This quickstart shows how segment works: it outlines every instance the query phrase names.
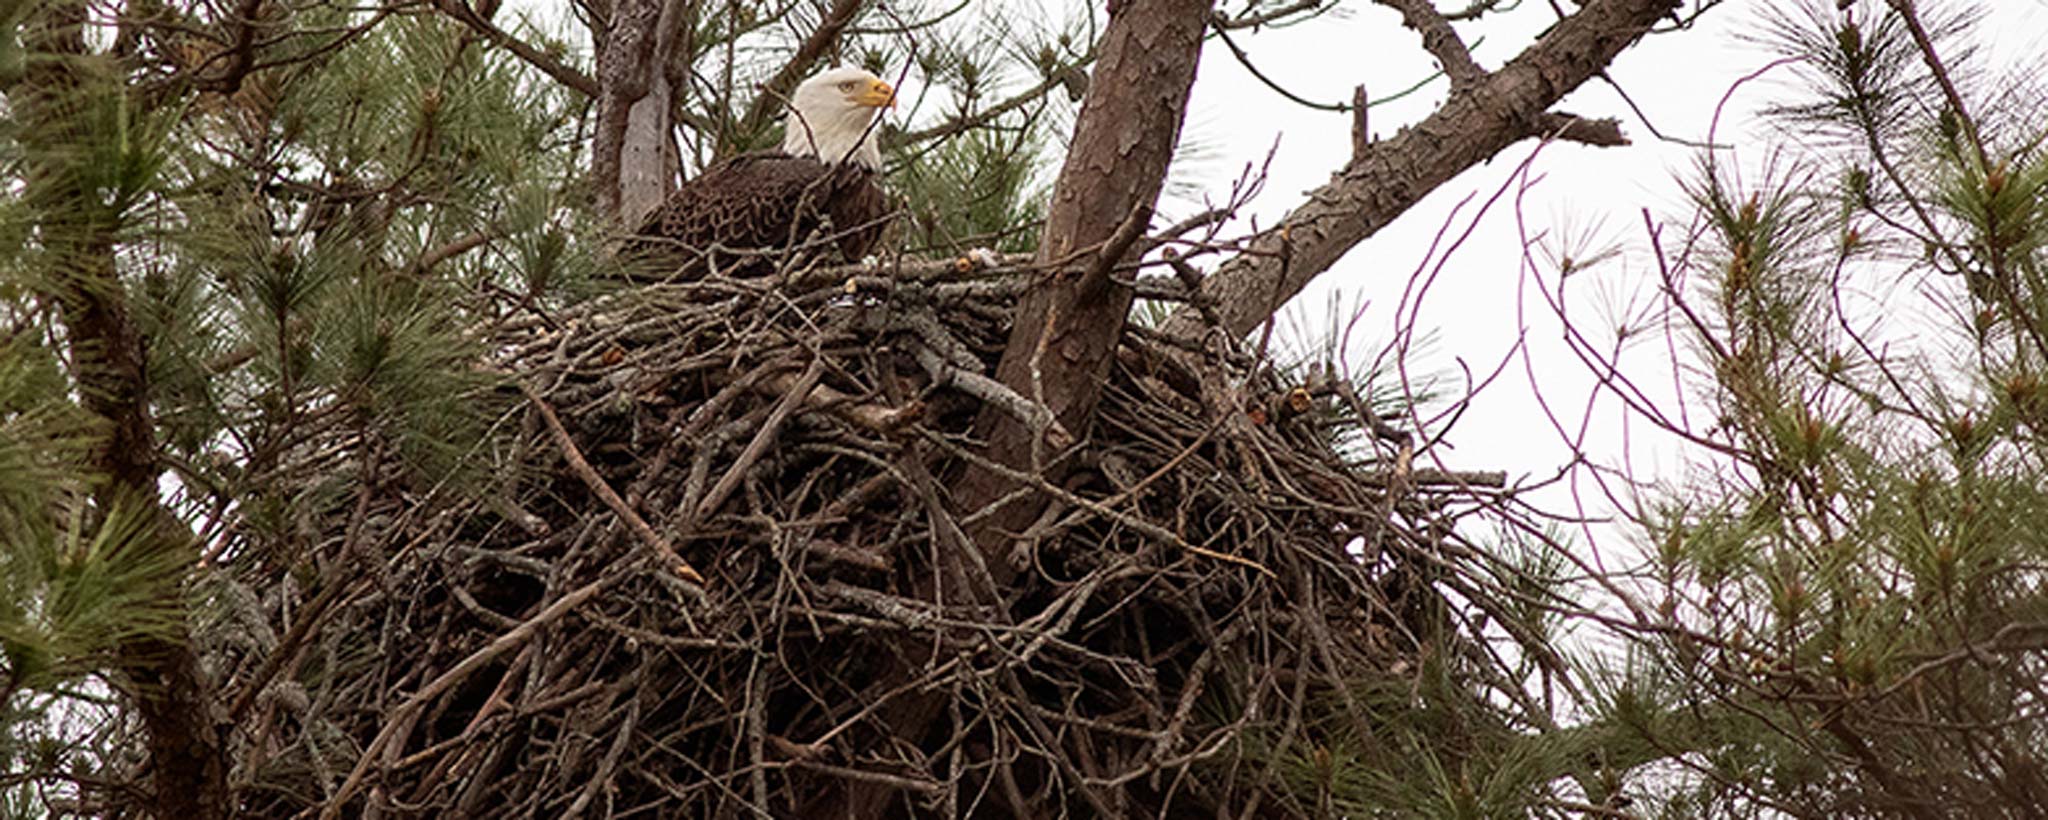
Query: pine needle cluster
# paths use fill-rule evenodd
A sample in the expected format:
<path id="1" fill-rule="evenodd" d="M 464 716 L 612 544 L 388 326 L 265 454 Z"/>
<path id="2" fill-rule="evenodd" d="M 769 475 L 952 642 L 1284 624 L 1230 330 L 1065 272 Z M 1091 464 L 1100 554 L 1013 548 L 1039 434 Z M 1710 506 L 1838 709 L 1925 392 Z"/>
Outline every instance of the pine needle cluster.
<path id="1" fill-rule="evenodd" d="M 1676 431 L 1712 454 L 1682 491 L 1650 502 L 1640 522 L 1650 547 L 1643 596 L 1663 627 L 1641 644 L 1609 691 L 1608 715 L 1664 749 L 1676 766 L 1640 784 L 1675 816 L 2016 816 L 2048 803 L 2041 749 L 2048 748 L 2048 644 L 2041 641 L 2048 586 L 2048 472 L 2039 386 L 2048 358 L 2048 277 L 2048 150 L 2038 111 L 2037 65 L 1992 72 L 1968 48 L 1973 17 L 1949 4 L 1795 2 L 1776 4 L 1764 42 L 1794 59 L 1803 96 L 1773 108 L 1787 128 L 1761 172 L 1722 154 L 1705 161 L 1690 186 L 1701 228 L 1666 282 L 1671 320 L 1689 346 L 1706 425 Z"/>

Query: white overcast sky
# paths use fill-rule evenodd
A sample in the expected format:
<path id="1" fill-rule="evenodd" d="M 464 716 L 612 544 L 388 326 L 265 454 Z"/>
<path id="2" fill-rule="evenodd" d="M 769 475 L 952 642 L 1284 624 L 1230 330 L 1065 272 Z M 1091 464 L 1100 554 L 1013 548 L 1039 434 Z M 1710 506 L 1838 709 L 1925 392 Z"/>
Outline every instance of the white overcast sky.
<path id="1" fill-rule="evenodd" d="M 1469 408 L 1449 439 L 1455 449 L 1439 455 L 1453 469 L 1508 469 L 1513 476 L 1547 477 L 1569 459 L 1569 451 L 1533 397 L 1538 384 L 1564 423 L 1575 428 L 1585 413 L 1591 378 L 1559 342 L 1559 326 L 1525 285 L 1512 191 L 1492 208 L 1459 251 L 1432 255 L 1429 246 L 1461 200 L 1469 198 L 1451 233 L 1464 231 L 1477 208 L 1510 181 L 1537 145 L 1523 142 L 1441 188 L 1386 230 L 1356 248 L 1291 307 L 1305 334 L 1323 333 L 1330 299 L 1365 308 L 1351 352 L 1353 366 L 1363 365 L 1393 334 L 1397 305 L 1412 273 L 1436 269 L 1438 278 L 1416 315 L 1437 340 L 1411 363 L 1414 368 L 1442 370 L 1461 358 L 1478 374 L 1490 370 L 1509 354 L 1522 327 L 1527 326 L 1530 369 L 1519 360 Z M 1530 232 L 1592 233 L 1628 252 L 1599 273 L 1600 287 L 1582 283 L 1581 316 L 1603 290 L 1610 299 L 1626 297 L 1651 279 L 1642 210 L 1667 219 L 1687 213 L 1676 179 L 1691 169 L 1696 149 L 1657 140 L 1612 89 L 1595 79 L 1558 108 L 1585 117 L 1619 117 L 1635 145 L 1618 149 L 1559 144 L 1543 147 L 1532 168 L 1540 181 L 1521 201 L 1521 228 Z M 1193 175 L 1223 189 L 1244 163 L 1260 160 L 1278 140 L 1266 194 L 1253 210 L 1269 225 L 1340 165 L 1351 150 L 1348 115 L 1310 111 L 1266 89 L 1218 43 L 1204 55 L 1187 126 L 1188 136 L 1216 149 Z M 1689 31 L 1655 36 L 1624 53 L 1610 72 L 1662 133 L 1704 142 L 1719 101 L 1739 79 L 1769 64 L 1774 56 L 1738 37 L 1759 28 L 1757 12 L 1766 0 L 1729 0 Z M 1393 11 L 1363 2 L 1346 2 L 1340 15 L 1239 40 L 1260 70 L 1299 96 L 1328 103 L 1346 100 L 1359 82 L 1376 98 L 1410 85 L 1435 67 Z M 1994 60 L 2039 60 L 2048 52 L 2048 0 L 1986 0 L 1984 35 Z M 1753 112 L 1783 87 L 1767 78 L 1736 91 L 1717 133 L 1739 162 L 1757 163 L 1774 134 Z M 1522 0 L 1518 8 L 1467 34 L 1487 36 L 1474 55 L 1489 69 L 1510 58 L 1556 17 L 1546 1 Z M 1383 136 L 1427 114 L 1443 97 L 1441 81 L 1413 98 L 1371 110 L 1371 129 Z M 1621 459 L 1625 416 L 1611 400 L 1598 404 L 1587 444 L 1596 457 L 1611 463 Z M 1650 442 L 1638 420 L 1629 454 L 1640 475 L 1675 479 L 1682 462 L 1670 448 Z M 1670 356 L 1661 346 L 1644 345 L 1624 360 L 1668 381 Z M 1546 507 L 1571 502 L 1568 488 L 1547 494 Z M 1592 487 L 1580 484 L 1593 511 L 1605 510 Z"/>

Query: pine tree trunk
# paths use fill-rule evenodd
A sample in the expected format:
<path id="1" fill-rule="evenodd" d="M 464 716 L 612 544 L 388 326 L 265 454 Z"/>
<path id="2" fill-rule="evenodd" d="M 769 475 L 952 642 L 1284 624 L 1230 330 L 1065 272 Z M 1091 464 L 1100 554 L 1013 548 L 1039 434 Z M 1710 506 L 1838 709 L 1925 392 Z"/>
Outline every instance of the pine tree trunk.
<path id="1" fill-rule="evenodd" d="M 99 97 L 127 93 L 112 76 L 100 75 L 82 37 L 88 18 L 83 4 L 48 4 L 23 26 L 30 67 L 6 96 L 31 144 L 41 142 L 30 159 L 25 197 L 37 219 L 37 237 L 53 261 L 47 295 L 58 304 L 82 406 L 103 421 L 102 435 L 90 451 L 91 469 L 102 478 L 93 495 L 98 516 L 120 513 L 145 515 L 153 523 L 135 560 L 147 561 L 191 551 L 193 536 L 159 498 L 159 466 L 145 370 L 146 355 L 116 263 L 114 236 L 116 218 L 78 166 L 77 145 L 70 143 L 82 107 L 111 103 Z M 185 623 L 125 639 L 116 648 L 116 683 L 133 704 L 147 738 L 150 803 L 158 817 L 203 820 L 229 817 L 232 808 L 223 738 L 218 726 L 211 682 L 201 672 Z M 180 611 L 179 602 L 171 601 L 165 609 Z"/>
<path id="2" fill-rule="evenodd" d="M 1098 78 L 1084 103 L 1041 239 L 1040 261 L 1057 263 L 1056 272 L 1024 297 L 999 374 L 1004 382 L 1027 397 L 1041 392 L 1064 429 L 1082 430 L 1096 403 L 1132 300 L 1131 287 L 1114 282 L 1109 271 L 1126 256 L 1135 232 L 1142 230 L 1161 189 L 1177 141 L 1209 13 L 1209 0 L 1139 0 L 1113 5 L 1096 70 Z M 881 720 L 899 741 L 918 742 L 945 710 L 944 696 L 909 692 L 882 709 Z M 828 796 L 807 806 L 806 817 L 876 817 L 900 796 L 892 785 L 851 783 L 843 796 Z M 974 537 L 999 585 L 1015 577 L 1006 558 L 1009 532 L 1037 515 L 1043 501 L 1013 504 Z M 992 430 L 990 452 L 1003 463 L 1028 467 L 1034 434 L 998 412 L 985 410 L 977 425 Z M 999 473 L 971 470 L 955 497 L 956 508 L 968 513 L 1008 492 L 1013 485 Z M 911 663 L 902 663 L 870 691 L 890 691 L 922 673 Z M 920 596 L 930 598 L 938 576 L 966 578 L 957 567 L 938 567 L 921 582 Z M 1042 344 L 1047 353 L 1033 357 Z"/>
<path id="3" fill-rule="evenodd" d="M 1177 143 L 1211 8 L 1210 0 L 1132 0 L 1113 4 L 1099 60 L 1056 186 L 1039 245 L 1038 262 L 1051 273 L 1022 299 L 997 377 L 1003 384 L 1049 408 L 1062 431 L 1084 437 L 1133 301 L 1129 272 L 1115 273 L 1117 267 L 1137 260 L 1133 248 L 1149 222 Z M 1047 463 L 1063 443 L 1048 430 L 1031 430 L 992 407 L 983 411 L 977 427 L 987 436 L 989 456 L 996 462 L 1030 473 L 1053 473 L 1058 465 Z M 1006 545 L 1043 510 L 1043 496 L 1031 495 L 1008 504 L 972 533 L 1000 583 L 1010 576 Z M 1014 490 L 1014 482 L 989 470 L 971 470 L 956 499 L 962 512 L 970 513 Z"/>

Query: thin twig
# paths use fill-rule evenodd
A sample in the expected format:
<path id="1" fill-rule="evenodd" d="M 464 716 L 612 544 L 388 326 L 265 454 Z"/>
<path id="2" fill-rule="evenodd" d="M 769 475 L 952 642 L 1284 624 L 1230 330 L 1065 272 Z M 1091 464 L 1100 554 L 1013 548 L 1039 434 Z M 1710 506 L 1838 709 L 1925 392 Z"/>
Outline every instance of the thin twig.
<path id="1" fill-rule="evenodd" d="M 518 387 L 543 418 L 555 442 L 571 469 L 628 527 L 645 546 L 667 562 L 671 571 L 684 580 L 702 586 L 705 582 L 702 576 L 686 561 L 628 505 L 591 466 L 579 450 L 549 403 L 522 380 Z"/>

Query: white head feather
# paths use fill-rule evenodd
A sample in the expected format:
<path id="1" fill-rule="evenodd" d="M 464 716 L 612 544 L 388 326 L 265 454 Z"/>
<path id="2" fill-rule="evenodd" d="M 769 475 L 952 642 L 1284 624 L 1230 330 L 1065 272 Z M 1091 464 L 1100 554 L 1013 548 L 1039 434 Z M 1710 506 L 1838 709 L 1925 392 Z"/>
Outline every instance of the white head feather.
<path id="1" fill-rule="evenodd" d="M 782 150 L 793 156 L 815 157 L 829 164 L 848 160 L 871 170 L 880 170 L 882 164 L 877 129 L 869 127 L 881 109 L 894 104 L 894 88 L 873 74 L 857 68 L 843 67 L 826 71 L 801 83 L 792 95 L 790 112 L 785 121 L 786 130 Z"/>

